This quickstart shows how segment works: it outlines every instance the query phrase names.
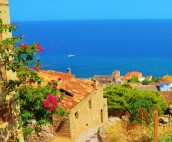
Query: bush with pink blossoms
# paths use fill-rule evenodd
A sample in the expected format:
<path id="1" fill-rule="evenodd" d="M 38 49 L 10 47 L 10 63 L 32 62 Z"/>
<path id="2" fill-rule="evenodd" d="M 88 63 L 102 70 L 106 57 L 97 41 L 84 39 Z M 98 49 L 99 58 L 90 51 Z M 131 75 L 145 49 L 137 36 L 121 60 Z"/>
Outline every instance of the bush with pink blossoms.
<path id="1" fill-rule="evenodd" d="M 60 93 L 57 87 L 59 79 L 53 81 L 46 85 L 42 85 L 42 80 L 38 75 L 37 71 L 41 70 L 40 66 L 40 62 L 37 57 L 37 52 L 43 52 L 43 49 L 40 44 L 36 43 L 30 44 L 22 43 L 23 40 L 21 36 L 15 36 L 17 37 L 8 38 L 4 40 L 0 40 L 0 62 L 2 67 L 3 65 L 5 69 L 15 72 L 17 74 L 17 78 L 8 80 L 5 78 L 1 79 L 0 88 L 5 88 L 1 90 L 0 98 L 4 99 L 4 103 L 11 104 L 6 99 L 8 95 L 12 93 L 14 97 L 9 101 L 13 100 L 18 102 L 20 106 L 20 117 L 21 119 L 19 124 L 23 127 L 23 131 L 24 130 L 31 125 L 31 120 L 35 120 L 37 125 L 53 122 L 51 116 L 55 113 L 61 115 L 61 116 L 66 115 L 67 112 L 62 108 L 57 105 L 63 98 L 64 94 Z M 7 31 L 11 32 L 17 26 L 4 25 L 0 18 L 0 34 Z M 13 112 L 18 112 L 18 110 L 10 110 L 8 118 L 13 118 Z M 62 94 L 58 97 L 57 94 Z"/>
<path id="2" fill-rule="evenodd" d="M 49 94 L 47 98 L 48 99 L 44 101 L 44 105 L 47 109 L 48 107 L 50 111 L 54 111 L 58 106 L 58 103 L 56 97 L 51 94 Z"/>

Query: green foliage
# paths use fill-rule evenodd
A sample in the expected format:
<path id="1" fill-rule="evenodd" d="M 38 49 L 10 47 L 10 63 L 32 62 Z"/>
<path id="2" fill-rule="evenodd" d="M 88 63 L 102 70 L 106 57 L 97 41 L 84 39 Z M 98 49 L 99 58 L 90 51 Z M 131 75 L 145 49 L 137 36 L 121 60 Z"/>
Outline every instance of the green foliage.
<path id="1" fill-rule="evenodd" d="M 143 108 L 147 113 L 150 113 L 151 109 L 152 107 L 153 109 L 153 105 L 151 101 L 151 100 L 141 97 L 137 96 L 133 97 L 132 96 L 130 103 L 130 104 L 134 104 L 133 105 L 129 105 L 128 110 L 130 112 L 131 116 L 130 120 L 133 121 L 140 121 L 141 119 L 142 118 L 138 116 L 138 111 Z"/>
<path id="2" fill-rule="evenodd" d="M 135 83 L 133 82 L 139 83 L 140 82 L 137 77 L 133 77 L 127 81 L 130 82 Z"/>
<path id="3" fill-rule="evenodd" d="M 144 80 L 143 80 L 142 83 L 142 85 L 147 85 L 152 81 Z"/>
<path id="4" fill-rule="evenodd" d="M 132 89 L 129 87 L 125 87 L 128 85 L 124 84 L 126 85 L 117 85 L 115 86 L 111 85 L 104 89 L 104 97 L 108 98 L 107 99 L 108 105 L 108 109 L 111 110 L 117 109 L 121 110 L 125 110 L 129 112 L 131 115 L 130 121 L 139 121 L 140 119 L 137 114 L 140 109 L 144 109 L 150 116 L 148 117 L 151 117 L 151 112 L 156 109 L 157 110 L 158 110 L 160 114 L 163 114 L 164 112 L 167 108 L 167 103 L 163 97 L 161 97 L 159 93 L 154 91 L 140 91 L 136 89 Z"/>
<path id="5" fill-rule="evenodd" d="M 142 81 L 142 85 L 147 85 L 151 83 L 152 82 L 158 82 L 160 78 L 157 78 L 153 77 L 151 81 L 145 80 Z"/>
<path id="6" fill-rule="evenodd" d="M 68 113 L 62 108 L 58 106 L 58 102 L 62 100 L 64 95 L 62 92 L 60 96 L 56 96 L 59 91 L 57 88 L 58 82 L 59 81 L 55 80 L 46 85 L 42 85 L 42 80 L 37 73 L 41 70 L 40 66 L 40 62 L 37 57 L 37 52 L 43 52 L 42 47 L 38 43 L 34 43 L 30 45 L 22 42 L 23 40 L 21 36 L 15 36 L 17 37 L 8 38 L 4 40 L 0 41 L 0 60 L 1 66 L 3 66 L 6 70 L 13 71 L 15 76 L 17 73 L 17 79 L 13 79 L 7 80 L 4 77 L 3 80 L 0 84 L 2 89 L 1 97 L 8 103 L 5 97 L 13 92 L 13 99 L 17 99 L 20 105 L 20 115 L 21 117 L 20 126 L 23 125 L 23 131 L 24 137 L 31 133 L 33 128 L 31 126 L 33 120 L 35 120 L 37 125 L 41 125 L 52 121 L 51 116 L 55 113 L 64 116 Z M 16 26 L 12 26 L 4 25 L 0 18 L 0 33 L 5 32 L 10 32 L 16 28 Z M 53 98 L 53 102 L 48 102 L 47 98 L 50 93 Z M 47 99 L 48 104 L 44 104 Z M 10 116 L 12 113 L 10 111 Z M 50 103 L 50 107 L 48 106 Z M 16 46 L 19 45 L 21 46 Z"/>
<path id="7" fill-rule="evenodd" d="M 157 78 L 153 77 L 151 81 L 152 82 L 159 82 L 159 79 L 161 78 Z"/>
<path id="8" fill-rule="evenodd" d="M 162 137 L 158 139 L 158 142 L 172 142 L 172 130 L 169 130 L 166 135 L 165 137 Z"/>
<path id="9" fill-rule="evenodd" d="M 29 126 L 23 127 L 23 135 L 25 139 L 27 136 L 32 134 L 33 130 L 33 128 L 32 127 L 28 125 Z"/>
<path id="10" fill-rule="evenodd" d="M 172 133 L 171 124 L 167 125 L 169 126 L 166 126 L 163 128 L 165 132 L 165 136 L 164 133 L 162 137 L 162 135 L 160 136 L 158 136 L 158 142 L 172 142 Z M 154 139 L 154 122 L 152 121 L 149 126 L 149 136 L 148 141 L 152 142 Z"/>
<path id="11" fill-rule="evenodd" d="M 126 103 L 130 100 L 128 99 L 132 96 L 129 97 L 130 94 L 128 93 L 129 91 L 129 89 L 125 87 L 124 87 L 121 85 L 117 85 L 115 86 L 112 85 L 108 86 L 106 89 L 105 87 L 104 93 L 104 97 L 107 98 L 108 108 L 110 110 L 117 109 L 122 110 L 126 110 L 128 107 L 128 103 Z"/>

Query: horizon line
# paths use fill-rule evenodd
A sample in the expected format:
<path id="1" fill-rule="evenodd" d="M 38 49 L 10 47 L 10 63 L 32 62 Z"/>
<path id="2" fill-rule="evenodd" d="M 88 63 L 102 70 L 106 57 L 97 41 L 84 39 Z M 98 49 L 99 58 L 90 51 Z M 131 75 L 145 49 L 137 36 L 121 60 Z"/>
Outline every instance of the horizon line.
<path id="1" fill-rule="evenodd" d="M 120 19 L 49 19 L 45 20 L 47 19 L 35 20 L 9 20 L 12 22 L 45 22 L 48 21 L 46 22 L 57 21 L 101 21 L 99 20 L 103 21 L 104 20 L 104 21 L 115 20 L 172 20 L 172 18 L 118 18 Z"/>

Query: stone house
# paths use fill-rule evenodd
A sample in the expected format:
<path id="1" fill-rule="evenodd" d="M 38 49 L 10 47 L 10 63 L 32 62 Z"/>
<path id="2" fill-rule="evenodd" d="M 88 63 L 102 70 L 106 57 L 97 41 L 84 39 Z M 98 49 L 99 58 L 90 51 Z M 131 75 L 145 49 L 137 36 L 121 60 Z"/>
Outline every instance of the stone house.
<path id="1" fill-rule="evenodd" d="M 120 71 L 118 70 L 116 70 L 112 72 L 112 76 L 115 78 L 120 78 Z"/>
<path id="2" fill-rule="evenodd" d="M 104 84 L 113 84 L 114 82 L 114 77 L 113 76 L 103 75 L 94 75 L 94 79 L 99 82 L 99 83 L 103 85 Z"/>
<path id="3" fill-rule="evenodd" d="M 160 82 L 159 86 L 159 90 L 162 91 L 171 91 L 172 89 L 172 76 L 166 75 L 162 77 L 159 81 Z"/>
<path id="4" fill-rule="evenodd" d="M 121 80 L 120 71 L 118 70 L 116 70 L 112 72 L 112 75 L 94 75 L 94 79 L 99 82 L 99 83 L 103 85 L 104 84 L 121 84 Z"/>
<path id="5" fill-rule="evenodd" d="M 53 126 L 55 131 L 55 135 L 60 136 L 68 137 L 74 139 L 72 140 L 76 139 L 79 134 L 87 129 L 97 125 L 101 125 L 107 122 L 108 120 L 107 103 L 107 99 L 103 97 L 103 90 L 101 86 L 95 81 L 88 80 L 75 78 L 75 76 L 69 73 L 66 73 L 68 74 L 52 71 L 42 71 L 39 73 L 45 83 L 46 83 L 51 80 L 56 79 L 59 77 L 63 79 L 62 80 L 61 82 L 58 86 L 61 92 L 65 92 L 65 94 L 64 98 L 60 104 L 60 106 L 61 106 L 67 110 L 70 111 L 69 115 L 63 118 L 60 117 L 56 115 L 53 116 Z"/>
<path id="6" fill-rule="evenodd" d="M 129 80 L 130 79 L 134 78 L 134 77 L 138 78 L 139 81 L 142 81 L 143 80 L 142 75 L 142 73 L 141 72 L 131 71 L 133 72 L 128 72 L 125 74 L 125 78 Z"/>

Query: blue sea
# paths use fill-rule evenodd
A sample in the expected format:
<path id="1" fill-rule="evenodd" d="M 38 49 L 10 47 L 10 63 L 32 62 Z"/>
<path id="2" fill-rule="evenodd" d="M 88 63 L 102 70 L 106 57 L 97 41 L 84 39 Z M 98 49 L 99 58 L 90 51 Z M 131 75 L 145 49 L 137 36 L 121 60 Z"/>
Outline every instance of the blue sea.
<path id="1" fill-rule="evenodd" d="M 110 75 L 115 70 L 120 70 L 122 75 L 129 71 L 139 71 L 143 73 L 143 76 L 152 75 L 155 77 L 160 77 L 167 74 L 172 75 L 172 20 L 80 20 L 69 21 L 65 21 L 52 21 L 14 22 L 18 27 L 12 35 L 22 35 L 24 38 L 24 43 L 38 42 L 43 48 L 44 52 L 39 54 L 43 69 L 50 69 L 65 72 L 68 67 L 71 68 L 72 73 L 81 78 L 90 77 L 94 75 Z"/>

